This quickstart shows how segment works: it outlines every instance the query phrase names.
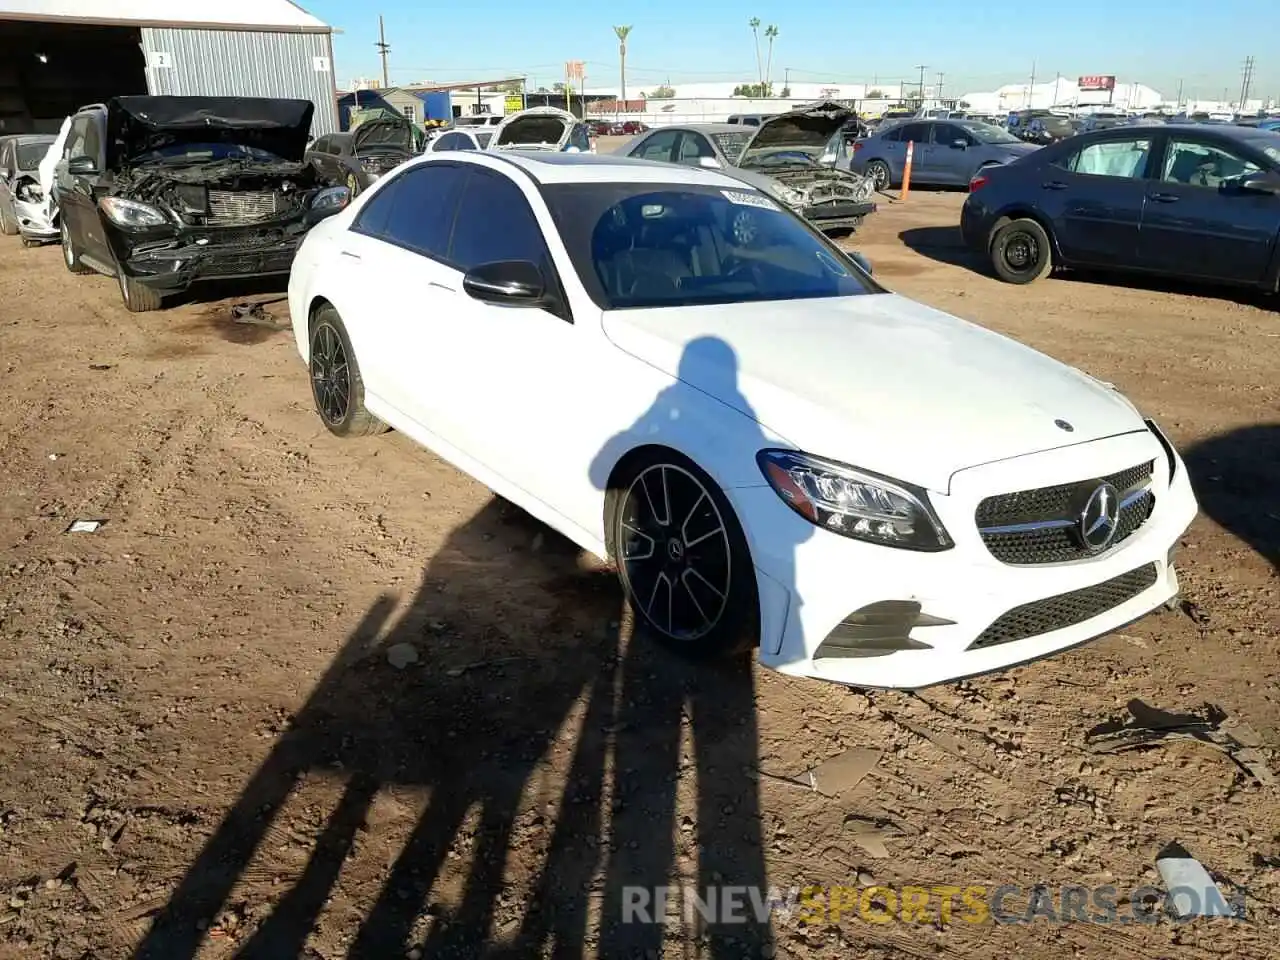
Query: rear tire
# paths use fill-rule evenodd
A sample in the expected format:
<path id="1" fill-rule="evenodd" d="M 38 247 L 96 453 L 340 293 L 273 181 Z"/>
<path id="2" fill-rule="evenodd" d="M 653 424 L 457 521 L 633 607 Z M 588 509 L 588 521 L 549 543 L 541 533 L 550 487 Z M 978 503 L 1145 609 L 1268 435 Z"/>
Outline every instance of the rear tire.
<path id="1" fill-rule="evenodd" d="M 364 386 L 347 331 L 336 309 L 327 304 L 315 311 L 309 333 L 309 364 L 313 397 L 317 412 L 327 429 L 336 436 L 345 437 L 369 436 L 387 432 L 390 428 L 364 407 Z"/>
<path id="2" fill-rule="evenodd" d="M 890 168 L 883 160 L 872 160 L 865 166 L 865 175 L 874 181 L 876 192 L 884 192 L 892 187 L 892 176 Z"/>
<path id="3" fill-rule="evenodd" d="M 1052 271 L 1052 245 L 1047 231 L 1035 220 L 1028 218 L 1018 218 L 1010 221 L 995 229 L 991 239 L 990 254 L 993 267 L 998 276 L 1006 282 L 1020 285 L 1027 284 L 1042 278 Z"/>
<path id="4" fill-rule="evenodd" d="M 11 221 L 5 212 L 3 206 L 0 206 L 0 235 L 12 236 L 19 234 L 19 224 L 15 221 Z"/>
<path id="5" fill-rule="evenodd" d="M 88 274 L 94 272 L 91 268 L 82 263 L 79 251 L 70 233 L 69 229 L 64 220 L 60 223 L 60 233 L 64 264 L 70 273 L 81 275 Z"/>
<path id="6" fill-rule="evenodd" d="M 716 483 L 691 460 L 672 450 L 656 449 L 639 454 L 611 483 L 604 503 L 607 547 L 616 564 L 622 590 L 637 619 L 659 644 L 686 658 L 701 661 L 738 654 L 754 648 L 759 643 L 759 607 L 755 573 L 747 542 L 733 508 Z"/>
<path id="7" fill-rule="evenodd" d="M 133 313 L 139 313 L 155 311 L 161 308 L 164 296 L 159 292 L 134 280 L 125 275 L 122 269 L 117 268 L 117 277 L 123 302 L 127 310 Z"/>

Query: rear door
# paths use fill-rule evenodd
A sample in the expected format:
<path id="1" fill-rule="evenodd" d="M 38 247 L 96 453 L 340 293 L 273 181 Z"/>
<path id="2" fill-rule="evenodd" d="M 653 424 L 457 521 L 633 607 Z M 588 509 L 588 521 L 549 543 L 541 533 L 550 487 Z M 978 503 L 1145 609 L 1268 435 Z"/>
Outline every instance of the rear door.
<path id="1" fill-rule="evenodd" d="M 342 242 L 337 269 L 349 270 L 352 280 L 339 286 L 361 291 L 354 303 L 337 305 L 344 316 L 369 389 L 396 411 L 401 421 L 408 419 L 437 434 L 445 429 L 462 375 L 449 337 L 457 273 L 447 265 L 447 252 L 467 168 L 452 161 L 419 164 L 397 175 L 364 205 Z"/>
<path id="2" fill-rule="evenodd" d="M 1038 203 L 1052 221 L 1057 243 L 1067 261 L 1074 264 L 1130 267 L 1137 266 L 1139 234 L 1148 183 L 1146 177 L 1153 164 L 1153 136 L 1149 133 L 1126 136 L 1114 134 L 1089 140 L 1042 167 Z"/>
<path id="3" fill-rule="evenodd" d="M 1169 133 L 1158 173 L 1148 184 L 1139 245 L 1140 266 L 1167 273 L 1224 281 L 1254 283 L 1262 281 L 1271 262 L 1280 226 L 1280 197 L 1268 194 L 1248 193 L 1232 187 L 1244 177 L 1263 171 L 1265 160 L 1245 155 L 1238 145 L 1218 141 L 1193 132 Z"/>
<path id="4" fill-rule="evenodd" d="M 931 133 L 931 124 L 924 122 L 907 122 L 896 129 L 895 138 L 884 140 L 886 159 L 890 165 L 894 180 L 900 182 L 904 173 L 908 143 L 912 146 L 913 179 L 925 183 L 929 182 L 928 164 Z"/>

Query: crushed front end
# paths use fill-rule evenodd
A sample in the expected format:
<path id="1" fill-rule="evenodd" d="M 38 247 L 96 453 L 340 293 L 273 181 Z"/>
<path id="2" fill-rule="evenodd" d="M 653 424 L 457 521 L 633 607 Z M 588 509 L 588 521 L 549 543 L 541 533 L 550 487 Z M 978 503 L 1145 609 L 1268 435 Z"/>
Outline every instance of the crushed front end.
<path id="1" fill-rule="evenodd" d="M 54 205 L 41 188 L 36 177 L 24 174 L 16 181 L 13 194 L 13 207 L 23 241 L 27 243 L 42 243 L 59 239 L 59 229 Z"/>
<path id="2" fill-rule="evenodd" d="M 874 183 L 869 179 L 841 171 L 822 168 L 799 167 L 791 169 L 769 169 L 768 174 L 784 188 L 780 193 L 785 202 L 821 230 L 856 230 L 866 216 L 876 211 L 877 206 L 871 198 L 874 192 Z"/>
<path id="3" fill-rule="evenodd" d="M 311 226 L 346 202 L 346 188 L 330 188 L 312 165 L 226 161 L 220 163 L 171 169 L 157 163 L 124 171 L 116 180 L 114 189 L 99 202 L 107 240 L 117 264 L 127 277 L 163 293 L 178 292 L 196 281 L 278 275 L 289 272 L 297 247 Z"/>

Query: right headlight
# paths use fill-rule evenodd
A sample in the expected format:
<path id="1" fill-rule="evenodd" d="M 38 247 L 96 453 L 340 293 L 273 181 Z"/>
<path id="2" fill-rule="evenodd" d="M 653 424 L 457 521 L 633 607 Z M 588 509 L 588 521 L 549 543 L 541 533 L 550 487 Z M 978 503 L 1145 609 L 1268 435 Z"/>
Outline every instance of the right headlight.
<path id="1" fill-rule="evenodd" d="M 310 202 L 311 209 L 326 212 L 336 212 L 342 209 L 350 202 L 351 196 L 349 189 L 343 185 L 324 189 L 313 195 Z"/>
<path id="2" fill-rule="evenodd" d="M 855 539 L 886 546 L 922 551 L 938 551 L 952 548 L 953 542 L 931 506 L 926 492 L 918 487 L 846 465 L 790 450 L 765 449 L 757 453 L 757 462 L 770 485 L 786 504 L 807 520 L 830 531 Z"/>
<path id="3" fill-rule="evenodd" d="M 100 202 L 100 206 L 105 215 L 116 225 L 126 228 L 145 228 L 165 225 L 169 222 L 162 211 L 153 205 L 118 197 L 105 197 Z"/>

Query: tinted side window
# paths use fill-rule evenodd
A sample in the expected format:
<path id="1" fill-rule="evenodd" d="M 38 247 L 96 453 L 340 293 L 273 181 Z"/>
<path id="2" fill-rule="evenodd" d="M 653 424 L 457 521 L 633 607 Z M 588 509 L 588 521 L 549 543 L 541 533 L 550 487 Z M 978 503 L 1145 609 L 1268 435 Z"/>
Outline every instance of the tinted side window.
<path id="1" fill-rule="evenodd" d="M 545 268 L 549 262 L 546 245 L 534 214 L 522 191 L 508 178 L 485 170 L 473 169 L 468 176 L 461 200 L 448 259 L 461 270 L 465 271 L 487 262 L 507 260 L 529 260 Z"/>
<path id="2" fill-rule="evenodd" d="M 452 163 L 430 163 L 407 170 L 373 196 L 361 211 L 352 229 L 438 259 L 445 259 L 466 170 Z"/>
<path id="3" fill-rule="evenodd" d="M 464 135 L 457 133 L 448 133 L 439 138 L 433 148 L 433 152 L 438 151 L 444 151 L 460 149 L 461 142 L 466 140 Z"/>
<path id="4" fill-rule="evenodd" d="M 903 126 L 898 139 L 904 141 L 911 141 L 918 145 L 929 141 L 930 133 L 930 124 L 922 123 L 910 123 Z"/>
<path id="5" fill-rule="evenodd" d="M 676 131 L 663 131 L 649 137 L 631 153 L 631 157 L 666 162 L 674 162 L 674 149 L 678 135 Z"/>
<path id="6" fill-rule="evenodd" d="M 902 127 L 894 127 L 883 133 L 880 137 L 881 140 L 889 142 L 898 142 L 901 138 Z"/>
<path id="7" fill-rule="evenodd" d="M 963 128 L 953 124 L 934 124 L 934 143 L 949 146 L 959 140 L 971 145 L 975 142 Z"/>
<path id="8" fill-rule="evenodd" d="M 1236 180 L 1261 172 L 1259 166 L 1220 147 L 1189 139 L 1171 138 L 1163 167 L 1161 179 L 1166 182 L 1209 187 L 1217 190 L 1224 181 Z"/>
<path id="9" fill-rule="evenodd" d="M 68 159 L 86 155 L 85 147 L 88 135 L 88 130 L 91 122 L 89 116 L 81 115 L 73 120 L 64 149 L 64 159 Z"/>

